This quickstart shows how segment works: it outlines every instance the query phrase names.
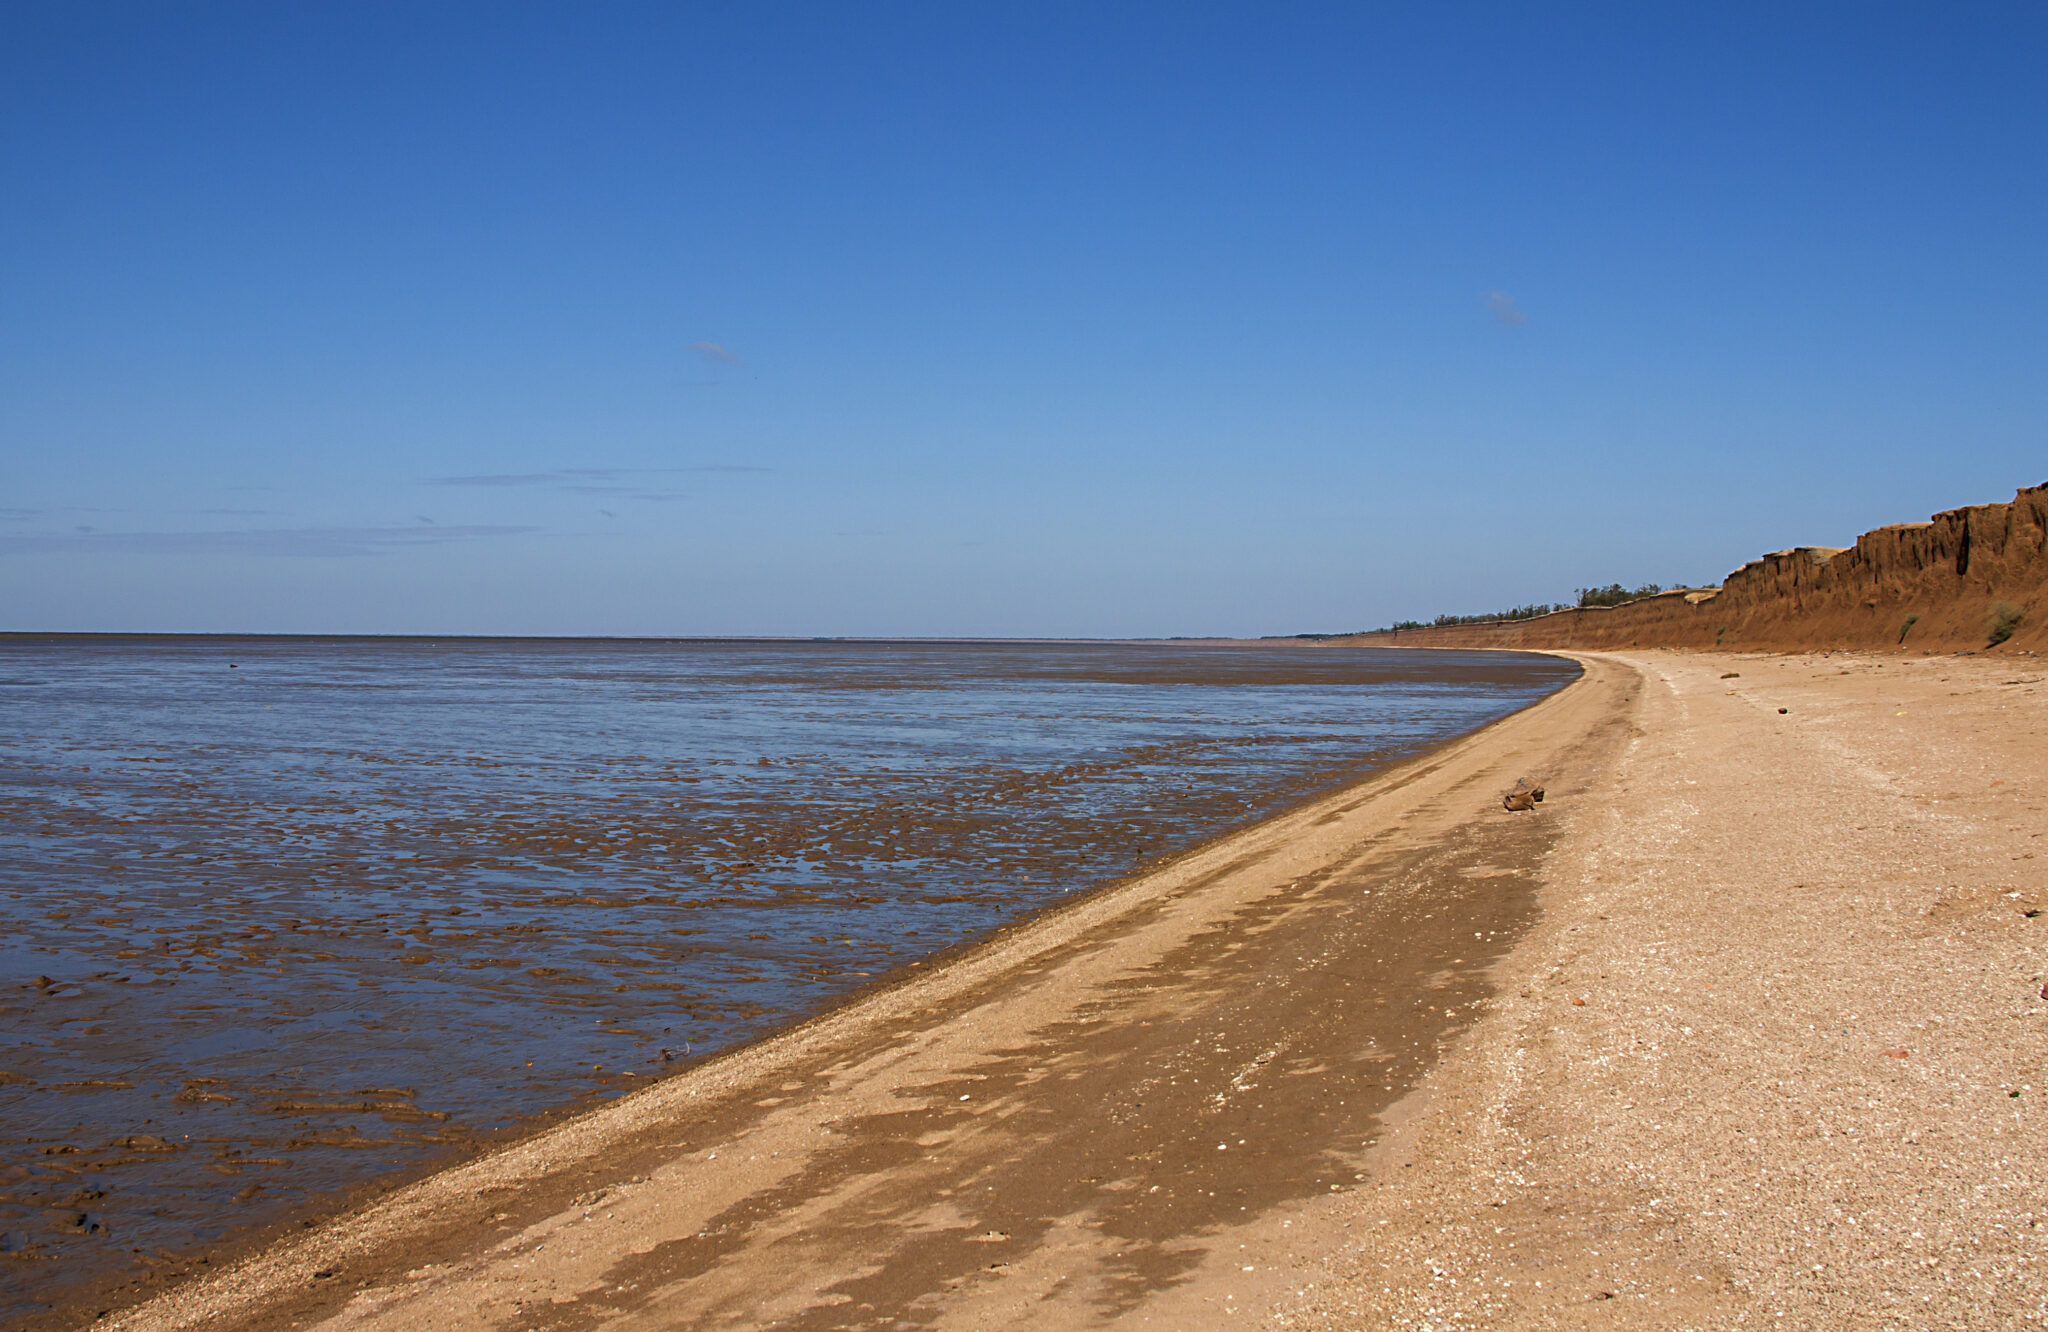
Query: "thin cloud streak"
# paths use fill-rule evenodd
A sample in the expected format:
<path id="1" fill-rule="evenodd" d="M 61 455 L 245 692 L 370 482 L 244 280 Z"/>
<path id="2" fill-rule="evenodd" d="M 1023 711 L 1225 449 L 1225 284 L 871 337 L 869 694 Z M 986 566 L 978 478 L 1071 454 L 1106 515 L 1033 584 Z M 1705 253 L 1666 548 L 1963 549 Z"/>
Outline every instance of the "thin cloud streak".
<path id="1" fill-rule="evenodd" d="M 1494 289 L 1484 293 L 1483 299 L 1499 323 L 1509 326 L 1517 326 L 1526 322 L 1527 316 L 1520 308 L 1515 298 L 1503 290 Z"/>
<path id="2" fill-rule="evenodd" d="M 624 483 L 634 478 L 691 475 L 740 474 L 765 474 L 775 469 L 759 466 L 731 464 L 710 464 L 675 468 L 577 468 L 540 472 L 443 476 L 429 478 L 421 484 L 436 486 L 494 488 L 548 487 L 568 492 L 638 494 L 643 488 Z"/>
<path id="3" fill-rule="evenodd" d="M 707 362 L 716 365 L 737 365 L 743 363 L 739 356 L 720 344 L 708 341 L 698 341 L 689 344 L 688 349 Z"/>
<path id="4" fill-rule="evenodd" d="M 533 526 L 473 525 L 441 527 L 357 527 L 266 529 L 237 531 L 79 532 L 72 534 L 0 536 L 0 556 L 39 553 L 177 554 L 276 557 L 355 557 L 381 555 L 392 551 L 522 535 L 541 530 Z"/>
<path id="5" fill-rule="evenodd" d="M 71 505 L 44 507 L 0 507 L 0 521 L 24 521 L 40 518 L 49 518 L 62 514 L 93 514 L 124 513 L 130 510 Z"/>

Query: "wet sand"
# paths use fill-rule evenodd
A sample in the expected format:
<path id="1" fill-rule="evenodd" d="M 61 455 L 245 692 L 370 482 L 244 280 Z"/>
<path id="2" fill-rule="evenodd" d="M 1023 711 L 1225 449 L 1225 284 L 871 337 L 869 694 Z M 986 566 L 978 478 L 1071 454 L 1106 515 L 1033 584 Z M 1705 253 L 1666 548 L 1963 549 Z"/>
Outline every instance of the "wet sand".
<path id="1" fill-rule="evenodd" d="M 1117 1318 L 1171 1328 L 1249 1321 L 1291 1326 L 2013 1326 L 2048 1316 L 2038 1276 L 2048 1219 L 2037 1119 L 2048 1053 L 2042 844 L 2048 773 L 2042 672 L 2006 660 L 1884 657 L 1737 658 L 1651 653 L 1587 658 L 1587 676 L 1557 696 L 1469 738 L 1021 927 L 925 976 L 271 1246 L 107 1322 L 123 1327 L 1071 1326 Z M 1524 775 L 1546 779 L 1550 799 L 1530 815 L 1503 812 L 1499 794 Z"/>

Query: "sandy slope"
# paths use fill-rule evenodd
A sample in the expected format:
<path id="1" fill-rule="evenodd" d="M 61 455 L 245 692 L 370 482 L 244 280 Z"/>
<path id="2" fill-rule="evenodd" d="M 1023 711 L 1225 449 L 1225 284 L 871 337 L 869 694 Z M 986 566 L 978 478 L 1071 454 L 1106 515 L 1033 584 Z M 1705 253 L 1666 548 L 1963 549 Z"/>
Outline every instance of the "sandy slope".
<path id="1" fill-rule="evenodd" d="M 2048 914 L 2038 916 L 2048 864 L 2048 683 L 2008 661 L 1871 657 L 1745 658 L 1645 654 L 1589 660 L 1584 682 L 1478 736 L 1040 921 L 920 980 L 422 1185 L 109 1322 L 125 1327 L 1074 1326 L 1112 1319 L 1158 1326 L 2015 1326 L 2043 1319 L 2048 1193 L 2037 1106 L 2048 1093 Z M 1533 816 L 1501 812 L 1497 793 L 1530 772 L 1548 776 L 1552 798 Z"/>

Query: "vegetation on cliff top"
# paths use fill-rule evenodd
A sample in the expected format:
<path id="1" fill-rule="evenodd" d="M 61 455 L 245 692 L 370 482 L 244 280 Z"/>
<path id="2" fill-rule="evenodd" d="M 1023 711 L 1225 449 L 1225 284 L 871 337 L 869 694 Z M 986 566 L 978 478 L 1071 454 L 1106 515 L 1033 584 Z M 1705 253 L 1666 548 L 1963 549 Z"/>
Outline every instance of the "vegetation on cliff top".
<path id="1" fill-rule="evenodd" d="M 1441 614 L 1428 624 L 1436 626 L 1449 626 L 1530 619 L 1568 608 L 1565 604 L 1536 603 L 1494 612 L 1471 615 Z M 1397 630 L 1426 627 L 1422 621 L 1401 621 L 1390 627 Z"/>
<path id="2" fill-rule="evenodd" d="M 1603 587 L 1577 588 L 1577 607 L 1610 607 L 1659 594 L 1667 589 L 1662 584 L 1646 583 L 1630 591 L 1619 583 L 1613 583 Z"/>
<path id="3" fill-rule="evenodd" d="M 1518 621 L 1576 608 L 1611 607 L 1659 594 L 1668 589 L 1660 583 L 1645 583 L 1631 590 L 1618 582 L 1603 586 L 1576 589 L 1576 603 L 1534 603 L 1494 612 L 1466 615 L 1440 614 L 1433 621 L 1405 620 L 1387 626 L 1391 631 Z"/>
<path id="4" fill-rule="evenodd" d="M 1649 583 L 1630 589 L 1617 582 L 1606 586 L 1576 589 L 1576 603 L 1533 603 L 1492 612 L 1465 615 L 1439 614 L 1433 621 L 1401 620 L 1378 630 L 1335 633 L 1303 633 L 1284 637 L 1315 640 L 1349 637 L 1368 632 L 1394 632 L 1434 627 L 1444 627 L 1522 621 L 1577 608 L 1613 607 L 1668 591 L 1680 590 L 1680 586 Z"/>

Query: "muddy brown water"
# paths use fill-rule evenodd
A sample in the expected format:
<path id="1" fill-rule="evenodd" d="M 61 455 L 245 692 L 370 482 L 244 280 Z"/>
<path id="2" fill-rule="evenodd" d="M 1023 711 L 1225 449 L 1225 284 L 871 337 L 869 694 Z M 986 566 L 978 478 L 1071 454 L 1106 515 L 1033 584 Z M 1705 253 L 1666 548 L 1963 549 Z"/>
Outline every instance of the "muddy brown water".
<path id="1" fill-rule="evenodd" d="M 442 1158 L 537 1115 L 602 1098 L 823 1009 L 872 979 L 1526 705 L 1570 680 L 1577 668 L 1552 658 L 1257 645 L 595 642 L 0 637 L 0 1320 L 29 1316 L 78 1282 L 167 1263 L 240 1227 L 274 1223 L 343 1188 Z"/>

